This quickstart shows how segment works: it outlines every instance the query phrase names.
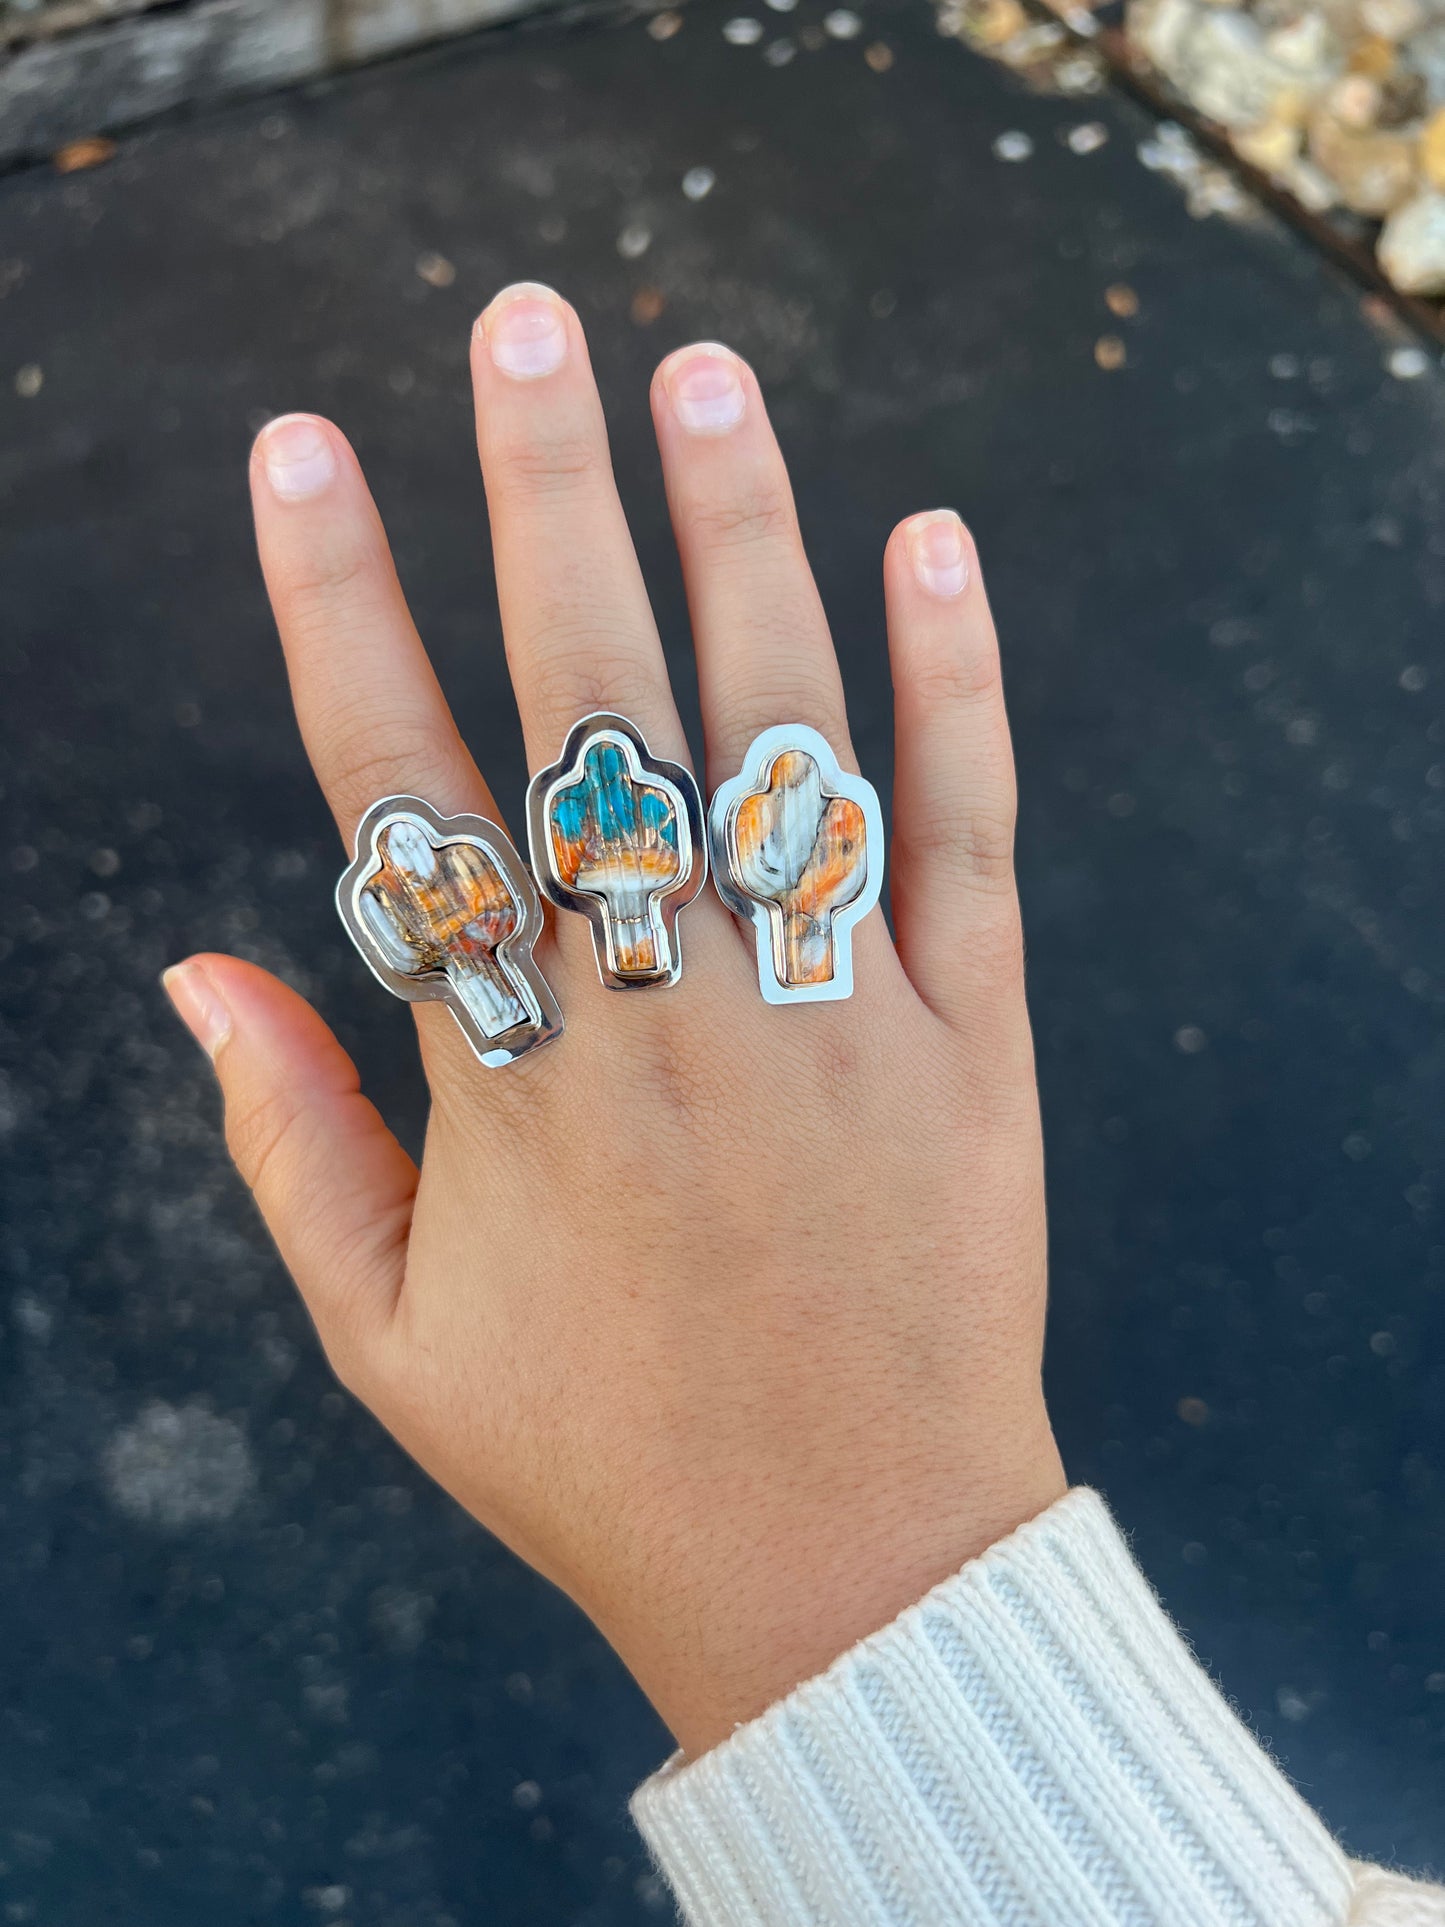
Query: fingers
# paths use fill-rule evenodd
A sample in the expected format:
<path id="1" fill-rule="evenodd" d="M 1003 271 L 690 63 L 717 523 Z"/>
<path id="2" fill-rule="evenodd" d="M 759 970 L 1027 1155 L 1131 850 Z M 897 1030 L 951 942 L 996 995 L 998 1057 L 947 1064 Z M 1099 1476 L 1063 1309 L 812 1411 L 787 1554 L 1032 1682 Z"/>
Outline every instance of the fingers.
<path id="1" fill-rule="evenodd" d="M 352 450 L 335 426 L 312 416 L 289 416 L 270 423 L 257 440 L 250 470 L 260 558 L 287 661 L 295 707 L 306 748 L 349 848 L 360 817 L 373 802 L 389 794 L 418 793 L 448 814 L 473 810 L 496 817 L 495 805 L 459 735 L 407 609 L 379 517 Z"/>
<path id="2" fill-rule="evenodd" d="M 822 731 L 845 762 L 851 762 L 842 686 L 824 612 L 804 553 L 787 472 L 752 371 L 725 347 L 703 343 L 669 356 L 653 380 L 652 403 L 673 526 L 682 559 L 696 650 L 710 777 L 715 782 L 735 773 L 750 740 L 764 727 L 786 722 L 805 722 Z"/>
<path id="3" fill-rule="evenodd" d="M 613 477 L 605 425 L 580 323 L 572 309 L 549 289 L 528 282 L 502 291 L 474 329 L 472 357 L 478 445 L 487 496 L 503 630 L 531 766 L 553 761 L 572 722 L 593 709 L 617 710 L 637 722 L 658 754 L 685 759 L 686 748 L 646 591 Z"/>
<path id="4" fill-rule="evenodd" d="M 1016 802 L 1013 762 L 1002 692 L 998 646 L 971 538 L 955 513 L 942 511 L 914 517 L 894 531 L 885 557 L 885 583 L 895 705 L 896 755 L 892 855 L 894 920 L 904 966 L 924 1000 L 945 1017 L 990 1016 L 977 996 L 981 973 L 1018 957 L 1019 937 L 1012 854 Z"/>
<path id="5" fill-rule="evenodd" d="M 350 1383 L 365 1371 L 365 1357 L 386 1326 L 402 1286 L 417 1170 L 360 1090 L 355 1068 L 323 1021 L 295 992 L 253 965 L 225 956 L 203 955 L 167 971 L 163 983 L 179 1015 L 212 1059 L 223 1092 L 227 1143 L 290 1272 L 301 1290 L 333 1362 Z"/>

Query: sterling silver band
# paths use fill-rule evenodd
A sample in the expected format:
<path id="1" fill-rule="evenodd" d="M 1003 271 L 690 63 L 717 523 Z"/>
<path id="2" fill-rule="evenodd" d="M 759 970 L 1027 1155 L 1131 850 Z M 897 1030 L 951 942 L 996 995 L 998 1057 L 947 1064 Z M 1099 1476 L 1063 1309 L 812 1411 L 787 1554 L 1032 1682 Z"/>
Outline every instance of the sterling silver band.
<path id="1" fill-rule="evenodd" d="M 545 920 L 539 893 L 513 845 L 498 825 L 477 814 L 444 817 L 420 797 L 392 796 L 374 803 L 358 825 L 355 857 L 337 884 L 337 906 L 345 927 L 374 975 L 392 993 L 408 1001 L 444 1001 L 481 1062 L 490 1067 L 505 1065 L 562 1034 L 562 1012 L 531 952 Z"/>
<path id="2" fill-rule="evenodd" d="M 826 738 L 805 724 L 785 724 L 764 731 L 750 744 L 738 775 L 718 788 L 708 809 L 710 850 L 716 887 L 727 906 L 754 926 L 760 992 L 769 1003 L 784 1004 L 845 999 L 853 990 L 852 932 L 878 901 L 884 868 L 884 829 L 877 791 L 865 779 L 844 772 Z"/>
<path id="3" fill-rule="evenodd" d="M 671 985 L 683 969 L 677 916 L 702 890 L 707 874 L 707 848 L 701 792 L 687 767 L 652 754 L 638 726 L 614 712 L 599 712 L 581 718 L 569 732 L 559 760 L 531 777 L 527 800 L 530 851 L 539 889 L 557 906 L 587 916 L 601 982 L 611 988 L 628 989 Z"/>

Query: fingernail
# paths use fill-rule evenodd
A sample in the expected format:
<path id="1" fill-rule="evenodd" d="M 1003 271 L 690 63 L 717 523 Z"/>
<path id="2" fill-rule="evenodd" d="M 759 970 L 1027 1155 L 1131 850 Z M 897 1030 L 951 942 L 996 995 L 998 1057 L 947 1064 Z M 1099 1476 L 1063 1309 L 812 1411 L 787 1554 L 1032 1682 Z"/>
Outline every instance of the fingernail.
<path id="1" fill-rule="evenodd" d="M 232 1031 L 231 1014 L 211 980 L 198 964 L 187 962 L 170 968 L 162 974 L 162 985 L 178 1015 L 210 1058 L 214 1059 Z"/>
<path id="2" fill-rule="evenodd" d="M 558 370 L 567 356 L 568 343 L 565 313 L 558 295 L 541 284 L 518 283 L 502 291 L 483 314 L 479 325 L 494 364 L 504 373 L 517 380 L 537 379 Z"/>
<path id="3" fill-rule="evenodd" d="M 725 347 L 706 343 L 671 360 L 664 369 L 663 384 L 674 413 L 682 427 L 692 434 L 714 436 L 728 433 L 742 420 L 747 402 L 736 359 Z"/>
<path id="4" fill-rule="evenodd" d="M 906 539 L 910 559 L 916 579 L 924 590 L 936 596 L 950 598 L 959 595 L 970 580 L 967 553 L 962 522 L 952 510 L 944 510 L 915 518 L 908 527 Z"/>
<path id="5" fill-rule="evenodd" d="M 261 433 L 260 450 L 268 481 L 274 493 L 288 499 L 300 499 L 314 495 L 329 485 L 337 474 L 337 461 L 331 440 L 314 421 L 304 416 L 289 416 L 272 421 Z"/>

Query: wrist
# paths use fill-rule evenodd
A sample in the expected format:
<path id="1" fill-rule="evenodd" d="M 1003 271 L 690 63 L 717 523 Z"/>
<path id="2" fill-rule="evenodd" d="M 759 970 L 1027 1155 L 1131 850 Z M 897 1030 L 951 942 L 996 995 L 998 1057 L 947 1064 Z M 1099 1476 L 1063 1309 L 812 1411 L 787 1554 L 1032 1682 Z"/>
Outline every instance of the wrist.
<path id="1" fill-rule="evenodd" d="M 817 1503 L 777 1505 L 765 1491 L 745 1515 L 695 1509 L 686 1541 L 650 1564 L 665 1579 L 651 1607 L 592 1612 L 689 1758 L 696 1758 L 758 1715 L 1063 1495 L 1067 1482 L 1041 1400 L 1036 1420 L 1005 1464 L 964 1456 L 926 1478 L 871 1490 L 844 1473 Z M 936 1474 L 948 1471 L 946 1490 Z"/>

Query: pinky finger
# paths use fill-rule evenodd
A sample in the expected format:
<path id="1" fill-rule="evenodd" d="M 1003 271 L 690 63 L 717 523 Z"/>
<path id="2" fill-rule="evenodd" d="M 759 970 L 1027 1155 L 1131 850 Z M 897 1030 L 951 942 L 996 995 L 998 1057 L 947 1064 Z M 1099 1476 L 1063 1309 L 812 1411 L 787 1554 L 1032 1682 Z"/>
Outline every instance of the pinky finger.
<path id="1" fill-rule="evenodd" d="M 1013 874 L 1013 841 L 1016 801 L 1013 763 L 1002 690 L 998 645 L 971 538 L 956 514 L 940 511 L 913 517 L 893 532 L 884 564 L 896 731 L 892 904 L 902 958 L 915 987 L 927 1003 L 949 1021 L 990 1020 L 988 988 L 997 984 L 997 965 L 1017 961 L 1020 938 Z"/>
<path id="2" fill-rule="evenodd" d="M 401 1289 L 418 1170 L 361 1091 L 356 1069 L 325 1023 L 297 993 L 254 965 L 221 955 L 203 955 L 167 970 L 163 986 L 181 1018 L 213 1061 L 223 1094 L 227 1145 L 312 1315 L 332 1363 L 343 1378 L 354 1384 L 389 1319 Z"/>

